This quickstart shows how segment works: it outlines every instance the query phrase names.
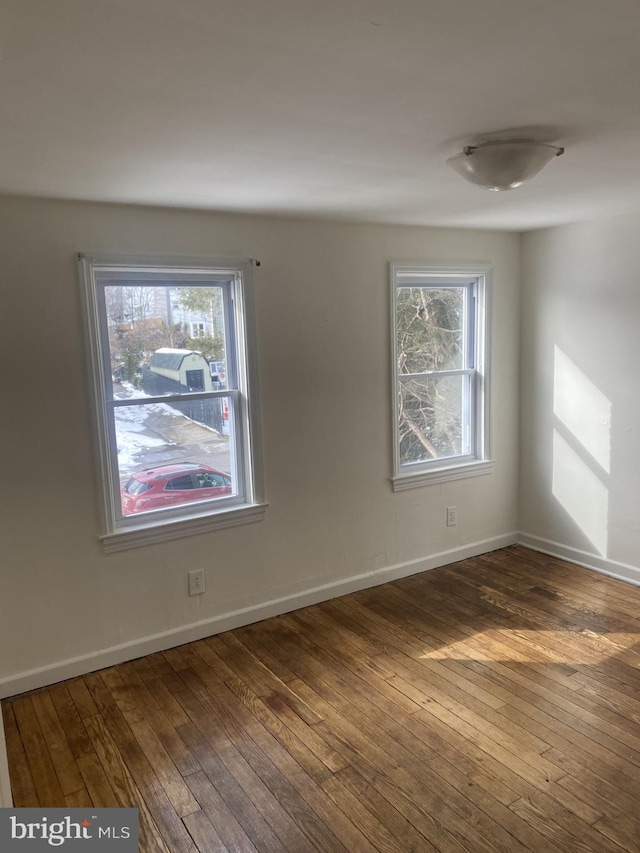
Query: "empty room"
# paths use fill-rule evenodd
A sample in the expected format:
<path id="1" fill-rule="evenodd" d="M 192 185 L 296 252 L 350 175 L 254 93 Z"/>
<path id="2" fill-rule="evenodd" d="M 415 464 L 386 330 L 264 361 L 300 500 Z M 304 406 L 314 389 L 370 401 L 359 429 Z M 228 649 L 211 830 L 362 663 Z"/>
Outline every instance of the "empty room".
<path id="1" fill-rule="evenodd" d="M 4 482 L 0 576 L 0 851 L 94 844 L 125 853 L 275 853 L 640 851 L 640 393 L 640 157 L 640 4 L 631 0 L 422 0 L 4 0 L 0 5 L 0 231 Z"/>

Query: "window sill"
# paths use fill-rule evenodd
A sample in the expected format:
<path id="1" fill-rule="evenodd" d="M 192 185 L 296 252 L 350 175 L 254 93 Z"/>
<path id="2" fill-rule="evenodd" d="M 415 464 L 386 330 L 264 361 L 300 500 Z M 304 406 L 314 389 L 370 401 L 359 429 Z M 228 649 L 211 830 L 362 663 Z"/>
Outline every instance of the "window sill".
<path id="1" fill-rule="evenodd" d="M 469 463 L 438 468 L 413 474 L 399 476 L 392 479 L 393 491 L 397 492 L 439 483 L 489 474 L 493 471 L 494 461 L 483 460 Z"/>
<path id="2" fill-rule="evenodd" d="M 150 523 L 135 529 L 122 530 L 104 535 L 100 537 L 104 550 L 107 554 L 208 532 L 263 520 L 268 504 L 260 503 L 240 508 L 187 519 Z"/>

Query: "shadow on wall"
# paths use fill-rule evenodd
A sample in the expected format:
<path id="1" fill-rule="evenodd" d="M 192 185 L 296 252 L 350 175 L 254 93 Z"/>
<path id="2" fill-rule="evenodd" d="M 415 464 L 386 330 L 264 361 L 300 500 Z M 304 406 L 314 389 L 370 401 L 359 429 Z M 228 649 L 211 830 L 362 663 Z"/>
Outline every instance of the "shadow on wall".
<path id="1" fill-rule="evenodd" d="M 609 490 L 611 444 L 611 402 L 557 345 L 554 352 L 554 410 L 552 492 L 554 496 L 599 554 L 606 558 L 608 550 Z"/>

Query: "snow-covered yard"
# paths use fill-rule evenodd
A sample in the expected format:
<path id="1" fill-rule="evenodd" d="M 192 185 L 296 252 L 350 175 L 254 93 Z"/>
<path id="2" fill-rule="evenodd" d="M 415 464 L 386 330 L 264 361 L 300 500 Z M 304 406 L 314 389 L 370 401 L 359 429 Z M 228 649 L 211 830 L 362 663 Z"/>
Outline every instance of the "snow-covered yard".
<path id="1" fill-rule="evenodd" d="M 229 438 L 206 426 L 190 419 L 167 404 L 154 402 L 137 406 L 116 406 L 114 415 L 118 452 L 118 461 L 121 477 L 127 477 L 131 472 L 173 462 L 184 461 L 202 462 L 226 472 L 231 471 Z M 121 398 L 143 397 L 142 392 L 124 386 L 117 396 Z"/>
<path id="2" fill-rule="evenodd" d="M 129 472 L 140 468 L 140 459 L 146 455 L 150 449 L 159 447 L 168 446 L 171 442 L 156 435 L 151 434 L 146 422 L 152 410 L 170 412 L 169 407 L 164 404 L 152 404 L 144 407 L 120 407 L 115 409 L 115 424 L 117 439 L 119 468 L 121 472 Z M 176 416 L 182 417 L 175 412 Z"/>

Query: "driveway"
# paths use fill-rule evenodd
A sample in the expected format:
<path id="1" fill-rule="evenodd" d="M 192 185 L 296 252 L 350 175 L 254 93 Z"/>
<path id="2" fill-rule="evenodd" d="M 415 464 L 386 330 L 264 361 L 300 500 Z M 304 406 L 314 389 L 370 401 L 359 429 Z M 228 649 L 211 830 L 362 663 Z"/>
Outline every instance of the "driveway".
<path id="1" fill-rule="evenodd" d="M 125 478 L 132 472 L 174 462 L 186 461 L 201 462 L 226 472 L 231 472 L 229 436 L 221 435 L 212 429 L 187 418 L 166 404 L 152 404 L 148 406 L 120 409 L 116 422 L 118 438 L 120 477 Z"/>

